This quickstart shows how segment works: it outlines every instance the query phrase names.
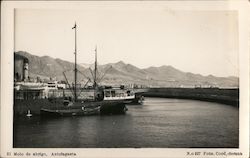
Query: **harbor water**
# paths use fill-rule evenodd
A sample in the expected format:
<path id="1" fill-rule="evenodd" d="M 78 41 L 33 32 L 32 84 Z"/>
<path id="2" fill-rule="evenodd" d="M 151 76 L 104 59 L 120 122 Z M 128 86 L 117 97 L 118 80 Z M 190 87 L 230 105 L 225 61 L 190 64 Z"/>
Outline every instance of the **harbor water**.
<path id="1" fill-rule="evenodd" d="M 45 119 L 38 116 L 34 116 L 29 118 L 25 117 L 20 117 L 14 118 L 14 134 L 13 147 L 18 148 L 186 148 L 195 147 L 218 148 L 237 148 L 239 145 L 239 108 L 227 105 L 193 100 L 157 98 L 145 98 L 143 105 L 127 105 L 128 110 L 126 114 L 122 115 L 109 115 L 78 117 L 66 117 Z"/>

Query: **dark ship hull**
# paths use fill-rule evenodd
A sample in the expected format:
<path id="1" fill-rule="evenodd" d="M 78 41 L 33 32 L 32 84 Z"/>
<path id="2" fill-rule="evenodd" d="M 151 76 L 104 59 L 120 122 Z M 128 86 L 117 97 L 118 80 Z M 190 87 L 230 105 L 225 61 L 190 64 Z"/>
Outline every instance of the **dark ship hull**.
<path id="1" fill-rule="evenodd" d="M 55 115 L 56 116 L 85 116 L 89 115 L 108 114 L 122 114 L 126 113 L 127 108 L 126 107 L 126 103 L 127 105 L 128 101 L 88 101 L 82 102 L 84 101 L 79 101 L 70 106 L 65 106 L 62 99 L 35 99 L 25 100 L 15 99 L 14 102 L 14 115 L 26 115 L 29 109 L 33 115 L 51 116 Z"/>
<path id="2" fill-rule="evenodd" d="M 41 116 L 81 116 L 96 115 L 100 114 L 100 106 L 95 107 L 91 108 L 84 108 L 86 107 L 78 108 L 80 107 L 75 108 L 74 106 L 70 107 L 66 107 L 58 109 L 59 108 L 42 108 L 40 111 Z"/>

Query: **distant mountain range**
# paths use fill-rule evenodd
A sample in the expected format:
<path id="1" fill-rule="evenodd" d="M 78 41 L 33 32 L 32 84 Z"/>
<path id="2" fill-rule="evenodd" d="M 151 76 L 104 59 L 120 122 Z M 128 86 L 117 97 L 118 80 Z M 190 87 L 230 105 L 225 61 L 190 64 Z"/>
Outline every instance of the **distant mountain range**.
<path id="1" fill-rule="evenodd" d="M 145 69 L 141 69 L 133 65 L 124 63 L 123 61 L 120 61 L 116 63 L 111 63 L 103 65 L 98 65 L 98 69 L 97 76 L 99 83 L 105 85 L 117 85 L 124 84 L 122 85 L 134 84 L 147 86 L 160 87 L 182 87 L 197 86 L 230 87 L 239 87 L 239 81 L 238 77 L 216 77 L 212 75 L 206 76 L 181 71 L 171 66 L 151 67 Z M 15 52 L 15 56 L 22 56 L 29 60 L 29 77 L 34 78 L 39 77 L 43 79 L 54 78 L 58 80 L 65 80 L 63 73 L 64 71 L 66 77 L 69 82 L 72 82 L 74 78 L 74 63 L 73 63 L 59 59 L 55 59 L 48 56 L 43 56 L 41 57 L 33 55 L 23 51 Z M 87 82 L 88 78 L 92 80 L 93 76 L 91 70 L 91 68 L 93 72 L 93 64 L 78 64 L 78 81 L 83 83 Z"/>

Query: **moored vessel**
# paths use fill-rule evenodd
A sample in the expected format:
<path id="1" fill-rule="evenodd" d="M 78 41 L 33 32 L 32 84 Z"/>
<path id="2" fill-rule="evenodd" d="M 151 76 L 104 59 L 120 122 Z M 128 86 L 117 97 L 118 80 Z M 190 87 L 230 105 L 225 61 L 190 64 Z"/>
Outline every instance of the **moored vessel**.
<path id="1" fill-rule="evenodd" d="M 112 114 L 119 113 L 125 113 L 127 109 L 124 101 L 120 100 L 104 100 L 103 91 L 99 89 L 96 81 L 96 74 L 97 60 L 95 63 L 95 71 L 93 89 L 94 87 L 94 95 L 93 100 L 85 100 L 78 97 L 82 90 L 77 85 L 77 71 L 78 73 L 77 64 L 77 43 L 76 39 L 77 27 L 76 22 L 73 28 L 71 28 L 75 30 L 75 53 L 74 51 L 75 56 L 74 79 L 74 84 L 70 85 L 67 79 L 66 80 L 69 87 L 69 91 L 72 93 L 71 97 L 65 97 L 63 92 L 63 96 L 60 95 L 56 97 L 50 97 L 47 95 L 50 91 L 50 89 L 53 93 L 58 93 L 59 91 L 54 83 L 48 83 L 47 86 L 43 86 L 43 87 L 38 84 L 36 88 L 28 86 L 19 85 L 15 87 L 14 92 L 15 96 L 14 105 L 14 110 L 15 114 L 26 112 L 29 110 L 34 114 L 45 116 L 79 116 L 94 115 L 110 113 Z"/>

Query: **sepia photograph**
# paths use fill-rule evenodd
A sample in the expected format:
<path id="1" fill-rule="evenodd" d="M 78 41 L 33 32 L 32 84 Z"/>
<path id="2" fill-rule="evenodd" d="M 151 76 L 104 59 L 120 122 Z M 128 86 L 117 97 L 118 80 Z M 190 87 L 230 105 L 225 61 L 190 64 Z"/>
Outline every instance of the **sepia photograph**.
<path id="1" fill-rule="evenodd" d="M 242 66 L 248 62 L 249 46 L 245 56 L 241 55 L 243 50 L 241 45 L 242 35 L 241 27 L 242 15 L 237 9 L 230 9 L 229 2 L 212 3 L 209 9 L 180 3 L 163 1 L 159 2 L 144 1 L 118 2 L 98 1 L 88 2 L 54 2 L 58 7 L 51 7 L 50 3 L 32 4 L 36 7 L 24 7 L 23 2 L 15 3 L 12 12 L 13 40 L 11 52 L 3 52 L 10 57 L 6 63 L 2 57 L 1 66 L 8 62 L 10 71 L 6 80 L 1 80 L 1 95 L 4 91 L 3 81 L 10 84 L 6 93 L 9 93 L 8 112 L 0 111 L 7 114 L 1 116 L 1 124 L 3 119 L 10 118 L 8 137 L 9 144 L 4 153 L 8 157 L 81 157 L 85 156 L 69 149 L 96 149 L 113 151 L 117 149 L 138 150 L 143 149 L 170 150 L 185 149 L 181 157 L 248 157 L 249 151 L 244 140 L 249 127 L 247 122 L 241 123 L 243 119 L 249 118 L 249 96 L 246 97 L 249 78 L 249 64 L 242 71 Z M 32 148 L 32 152 L 21 152 L 27 150 Z M 53 149 L 66 149 L 54 152 Z M 44 152 L 37 152 L 44 148 Z M 212 149 L 217 149 L 215 153 Z"/>

